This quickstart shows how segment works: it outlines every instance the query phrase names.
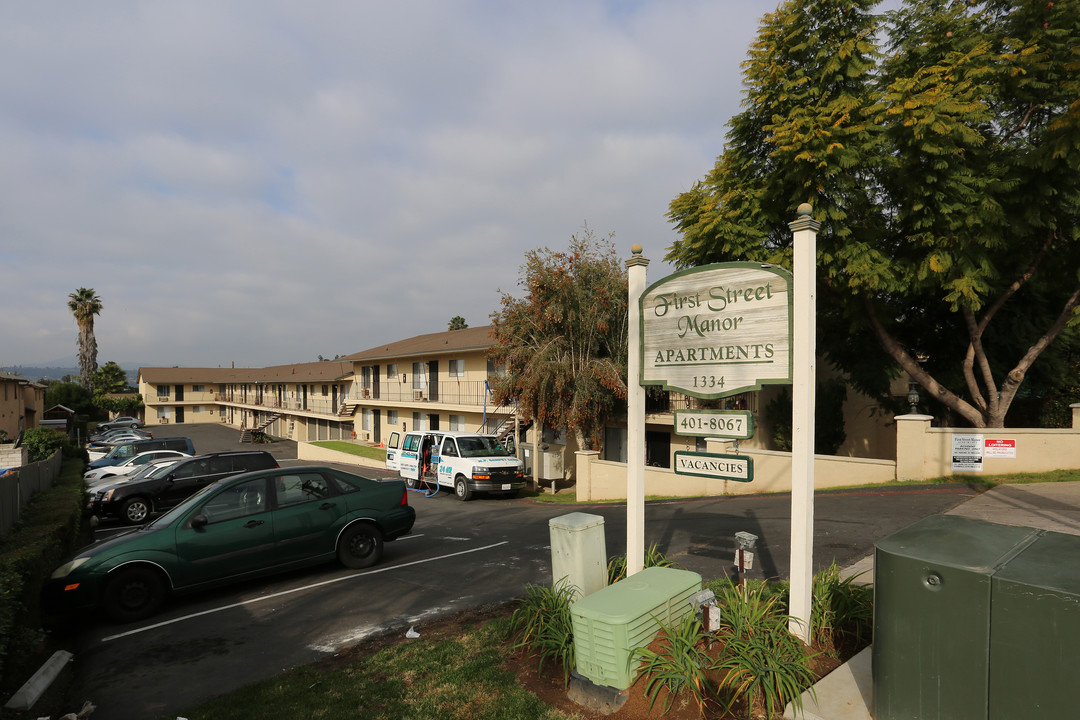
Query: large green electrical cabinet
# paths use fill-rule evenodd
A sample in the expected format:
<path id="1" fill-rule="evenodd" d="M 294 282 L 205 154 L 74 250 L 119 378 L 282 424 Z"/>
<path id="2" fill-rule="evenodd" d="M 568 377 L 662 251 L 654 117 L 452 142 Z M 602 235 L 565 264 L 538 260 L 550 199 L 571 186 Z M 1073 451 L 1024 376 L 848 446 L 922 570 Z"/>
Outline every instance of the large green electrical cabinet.
<path id="1" fill-rule="evenodd" d="M 1070 717 L 1076 709 L 1071 687 L 1080 661 L 1080 537 L 1025 527 L 1009 526 L 956 516 L 930 516 L 878 542 L 875 549 L 875 594 L 873 660 L 873 714 L 876 720 L 1007 720 Z"/>
<path id="2" fill-rule="evenodd" d="M 650 567 L 583 598 L 571 606 L 577 673 L 596 684 L 622 690 L 630 687 L 636 674 L 637 663 L 631 663 L 633 649 L 647 646 L 660 630 L 660 623 L 673 627 L 694 610 L 690 598 L 701 589 L 702 577 L 694 572 L 664 567 Z"/>

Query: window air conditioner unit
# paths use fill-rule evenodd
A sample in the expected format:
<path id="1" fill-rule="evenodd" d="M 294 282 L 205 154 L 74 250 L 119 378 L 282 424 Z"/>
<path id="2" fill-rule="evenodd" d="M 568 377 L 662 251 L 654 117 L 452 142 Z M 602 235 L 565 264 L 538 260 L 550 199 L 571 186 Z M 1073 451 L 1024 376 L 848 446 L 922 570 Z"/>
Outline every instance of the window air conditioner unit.
<path id="1" fill-rule="evenodd" d="M 424 399 L 424 391 L 421 389 L 414 389 L 413 394 L 414 400 L 419 401 Z"/>
<path id="2" fill-rule="evenodd" d="M 157 398 L 158 403 L 159 402 L 167 402 L 170 400 L 170 396 L 163 396 L 159 395 Z"/>
<path id="3" fill-rule="evenodd" d="M 365 441 L 370 441 L 371 439 L 371 432 L 369 431 L 361 431 L 361 439 Z"/>
<path id="4" fill-rule="evenodd" d="M 370 396 L 370 389 L 368 388 L 363 388 L 362 391 L 362 397 L 365 398 L 369 398 Z"/>

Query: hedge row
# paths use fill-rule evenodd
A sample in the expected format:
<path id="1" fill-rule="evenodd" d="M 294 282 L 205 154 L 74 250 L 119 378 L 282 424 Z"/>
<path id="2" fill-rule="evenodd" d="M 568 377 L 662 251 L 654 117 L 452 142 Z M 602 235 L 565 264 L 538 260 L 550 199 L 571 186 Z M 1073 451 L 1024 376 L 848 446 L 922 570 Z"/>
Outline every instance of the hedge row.
<path id="1" fill-rule="evenodd" d="M 64 559 L 89 541 L 90 531 L 82 516 L 86 498 L 82 472 L 85 466 L 85 454 L 70 453 L 65 450 L 65 457 L 59 477 L 50 490 L 36 493 L 24 509 L 17 524 L 9 534 L 0 540 L 0 684 L 6 687 L 16 678 L 8 678 L 9 658 L 31 660 L 37 657 L 43 635 L 40 596 L 43 585 L 51 573 Z M 13 674 L 18 668 L 10 667 Z"/>

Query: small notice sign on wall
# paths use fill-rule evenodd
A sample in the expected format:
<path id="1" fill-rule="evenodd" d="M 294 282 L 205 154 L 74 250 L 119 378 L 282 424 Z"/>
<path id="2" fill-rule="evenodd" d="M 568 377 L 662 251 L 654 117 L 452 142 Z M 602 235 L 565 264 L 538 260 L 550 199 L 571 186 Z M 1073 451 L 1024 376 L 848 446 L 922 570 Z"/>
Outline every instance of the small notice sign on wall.
<path id="1" fill-rule="evenodd" d="M 1016 439 L 1001 439 L 989 438 L 985 440 L 984 449 L 984 457 L 991 458 L 1017 458 Z"/>
<path id="2" fill-rule="evenodd" d="M 981 472 L 983 468 L 984 435 L 968 435 L 954 434 L 952 438 L 952 471 L 972 471 Z"/>

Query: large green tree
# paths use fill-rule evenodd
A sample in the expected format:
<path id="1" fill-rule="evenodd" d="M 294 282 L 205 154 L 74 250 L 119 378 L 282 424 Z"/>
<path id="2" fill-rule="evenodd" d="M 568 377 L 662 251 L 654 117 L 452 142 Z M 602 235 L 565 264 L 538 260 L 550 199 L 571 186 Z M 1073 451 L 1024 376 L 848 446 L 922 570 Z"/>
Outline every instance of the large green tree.
<path id="1" fill-rule="evenodd" d="M 128 382 L 126 371 L 114 361 L 109 361 L 95 371 L 92 380 L 92 390 L 95 395 L 101 395 L 125 392 L 132 389 Z"/>
<path id="2" fill-rule="evenodd" d="M 91 288 L 80 288 L 74 292 L 69 294 L 68 306 L 78 324 L 78 359 L 80 371 L 80 381 L 84 388 L 91 389 L 93 376 L 97 369 L 97 344 L 94 332 L 94 317 L 99 315 L 103 307 L 101 300 Z"/>
<path id="3" fill-rule="evenodd" d="M 522 299 L 502 292 L 500 310 L 492 315 L 495 336 L 488 355 L 507 370 L 496 380 L 494 390 L 497 401 L 517 400 L 526 417 L 553 427 L 564 426 L 577 437 L 579 448 L 592 448 L 600 445 L 605 421 L 613 414 L 626 411 L 619 399 L 626 398 L 627 334 L 627 278 L 625 266 L 616 253 L 612 236 L 600 239 L 587 226 L 581 234 L 572 236 L 568 251 L 554 251 L 547 248 L 527 252 L 518 283 L 526 292 Z"/>
<path id="4" fill-rule="evenodd" d="M 890 377 L 904 370 L 951 413 L 978 427 L 999 427 L 1037 358 L 1053 355 L 1076 339 L 1080 277 L 1080 2 L 909 0 L 898 9 L 877 17 L 872 0 L 790 0 L 764 17 L 744 67 L 744 109 L 731 120 L 725 148 L 709 175 L 672 201 L 669 215 L 681 234 L 667 255 L 680 268 L 730 259 L 791 264 L 791 234 L 786 227 L 799 203 L 810 202 L 822 227 L 818 241 L 819 347 L 864 390 L 883 397 Z"/>

